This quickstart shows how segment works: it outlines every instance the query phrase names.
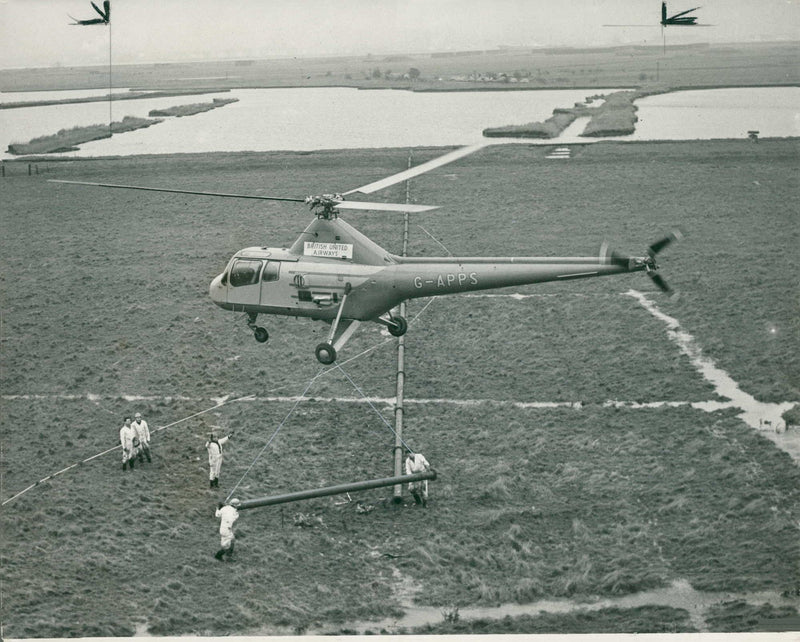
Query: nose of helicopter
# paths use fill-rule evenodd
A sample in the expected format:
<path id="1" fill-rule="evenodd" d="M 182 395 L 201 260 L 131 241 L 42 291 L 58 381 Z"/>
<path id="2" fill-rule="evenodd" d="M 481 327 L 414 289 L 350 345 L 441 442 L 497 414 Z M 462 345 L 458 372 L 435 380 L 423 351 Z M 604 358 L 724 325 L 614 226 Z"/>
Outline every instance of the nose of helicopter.
<path id="1" fill-rule="evenodd" d="M 226 302 L 226 289 L 222 283 L 223 274 L 220 274 L 213 279 L 209 287 L 209 295 L 212 301 L 219 306 L 224 306 Z"/>

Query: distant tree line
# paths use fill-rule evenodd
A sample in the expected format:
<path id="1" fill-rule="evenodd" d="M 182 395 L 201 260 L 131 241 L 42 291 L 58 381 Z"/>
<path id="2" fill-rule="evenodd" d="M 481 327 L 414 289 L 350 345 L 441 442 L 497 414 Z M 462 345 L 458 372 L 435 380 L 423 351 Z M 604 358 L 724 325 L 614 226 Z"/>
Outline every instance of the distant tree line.
<path id="1" fill-rule="evenodd" d="M 405 80 L 417 80 L 422 75 L 419 69 L 415 67 L 410 67 L 406 72 L 395 72 L 390 69 L 385 70 L 375 67 L 371 71 L 365 72 L 365 79 Z"/>

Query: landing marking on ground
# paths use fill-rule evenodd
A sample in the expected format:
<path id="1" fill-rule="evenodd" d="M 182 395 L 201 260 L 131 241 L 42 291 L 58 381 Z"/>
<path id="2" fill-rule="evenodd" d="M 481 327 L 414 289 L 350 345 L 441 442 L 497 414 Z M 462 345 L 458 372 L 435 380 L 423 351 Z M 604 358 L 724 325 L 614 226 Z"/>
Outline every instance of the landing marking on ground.
<path id="1" fill-rule="evenodd" d="M 691 361 L 700 374 L 715 387 L 717 394 L 731 401 L 725 403 L 709 401 L 695 407 L 709 411 L 725 408 L 736 408 L 742 410 L 738 417 L 748 425 L 761 433 L 790 455 L 796 462 L 800 462 L 800 440 L 796 432 L 787 433 L 785 423 L 781 416 L 788 410 L 796 406 L 798 402 L 767 403 L 759 401 L 749 394 L 742 391 L 737 382 L 726 372 L 717 366 L 712 359 L 704 355 L 694 336 L 682 329 L 678 320 L 664 313 L 642 293 L 633 289 L 623 294 L 635 299 L 657 319 L 667 324 L 667 335 Z"/>
<path id="2" fill-rule="evenodd" d="M 734 407 L 743 411 L 739 416 L 746 423 L 755 429 L 761 429 L 765 420 L 775 427 L 783 425 L 782 414 L 795 406 L 797 402 L 767 403 L 758 401 L 751 395 L 741 390 L 738 383 L 723 370 L 710 358 L 705 355 L 693 336 L 682 329 L 678 320 L 664 313 L 640 291 L 630 290 L 624 294 L 635 299 L 656 318 L 664 322 L 668 326 L 667 335 L 691 361 L 700 374 L 715 387 L 717 394 L 730 400 L 730 404 L 717 404 L 717 408 Z"/>

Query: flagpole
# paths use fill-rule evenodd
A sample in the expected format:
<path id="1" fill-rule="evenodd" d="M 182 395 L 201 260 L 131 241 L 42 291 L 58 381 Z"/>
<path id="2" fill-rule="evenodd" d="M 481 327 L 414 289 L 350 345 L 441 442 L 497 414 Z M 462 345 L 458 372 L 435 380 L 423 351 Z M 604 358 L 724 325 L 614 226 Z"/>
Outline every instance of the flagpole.
<path id="1" fill-rule="evenodd" d="M 113 123 L 112 113 L 112 50 L 111 26 L 110 19 L 107 24 L 109 31 L 108 37 L 109 35 L 109 136 L 113 135 L 112 134 L 112 121 Z"/>

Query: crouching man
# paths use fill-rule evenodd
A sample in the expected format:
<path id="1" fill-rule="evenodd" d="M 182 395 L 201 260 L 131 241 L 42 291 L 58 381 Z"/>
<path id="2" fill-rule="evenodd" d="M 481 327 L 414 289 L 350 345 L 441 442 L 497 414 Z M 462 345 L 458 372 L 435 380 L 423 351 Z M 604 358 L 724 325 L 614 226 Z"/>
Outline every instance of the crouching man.
<path id="1" fill-rule="evenodd" d="M 426 458 L 420 453 L 414 453 L 408 452 L 405 462 L 405 471 L 406 475 L 410 475 L 429 471 L 431 467 Z M 409 482 L 408 489 L 414 498 L 416 505 L 422 504 L 423 507 L 427 507 L 428 493 L 428 480 L 423 480 L 416 482 Z"/>
<path id="2" fill-rule="evenodd" d="M 220 542 L 221 548 L 216 552 L 214 556 L 217 560 L 222 561 L 224 556 L 229 561 L 234 553 L 234 544 L 235 536 L 233 530 L 233 525 L 239 517 L 239 513 L 237 509 L 241 501 L 235 498 L 228 503 L 224 503 L 220 502 L 215 514 L 220 520 Z"/>

